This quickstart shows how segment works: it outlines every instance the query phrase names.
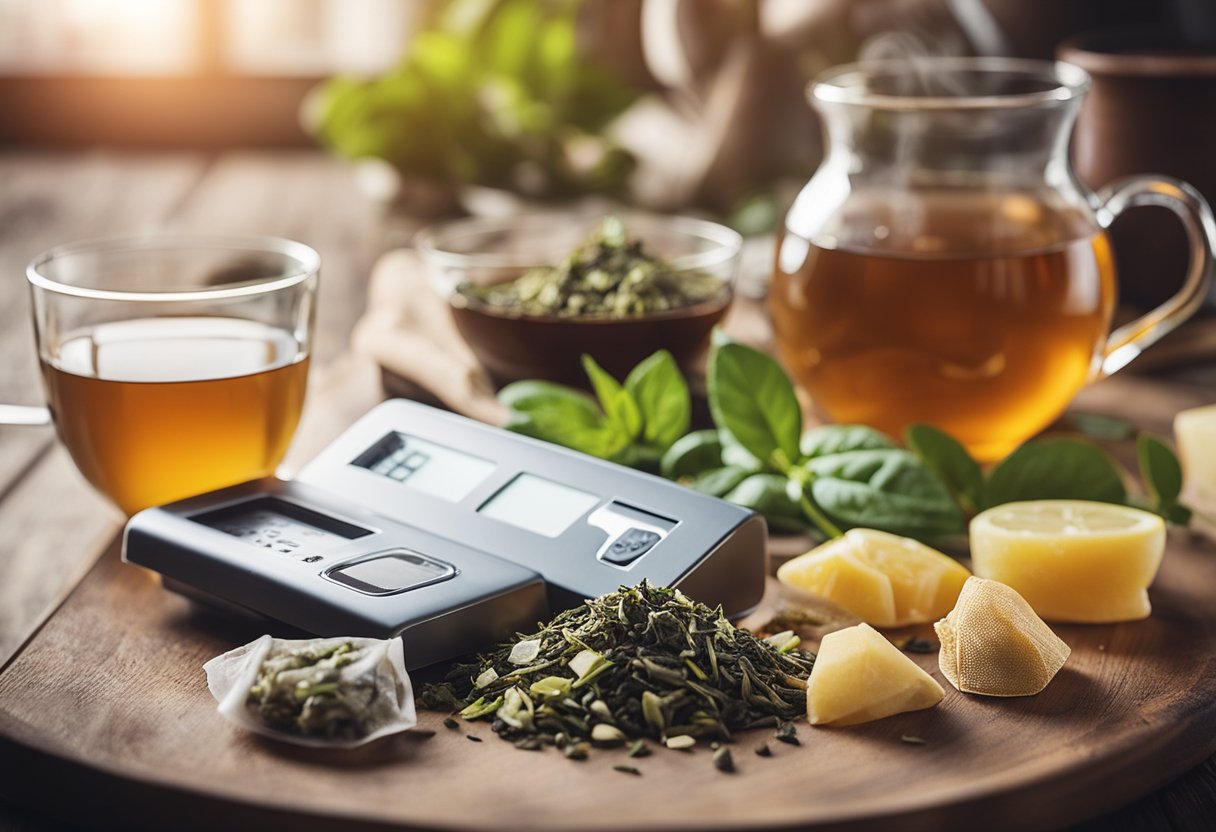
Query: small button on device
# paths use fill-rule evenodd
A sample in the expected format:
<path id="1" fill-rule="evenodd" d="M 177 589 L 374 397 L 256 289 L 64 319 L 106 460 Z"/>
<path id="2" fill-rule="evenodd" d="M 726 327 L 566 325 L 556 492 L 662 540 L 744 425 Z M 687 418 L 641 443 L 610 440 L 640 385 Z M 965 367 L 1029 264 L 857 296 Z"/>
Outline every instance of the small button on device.
<path id="1" fill-rule="evenodd" d="M 601 557 L 604 561 L 620 566 L 628 565 L 651 549 L 662 537 L 656 532 L 634 527 L 629 529 L 619 536 L 608 548 Z"/>

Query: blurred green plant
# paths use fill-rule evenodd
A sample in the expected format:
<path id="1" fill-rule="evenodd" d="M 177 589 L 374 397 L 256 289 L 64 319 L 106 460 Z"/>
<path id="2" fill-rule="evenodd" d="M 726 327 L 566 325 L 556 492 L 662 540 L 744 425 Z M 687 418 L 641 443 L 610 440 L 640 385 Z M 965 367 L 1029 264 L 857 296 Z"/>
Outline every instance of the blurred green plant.
<path id="1" fill-rule="evenodd" d="M 325 147 L 350 159 L 377 158 L 387 161 L 405 178 L 449 186 L 466 183 L 505 188 L 544 198 L 587 192 L 621 195 L 634 165 L 633 157 L 602 134 L 606 125 L 633 102 L 638 93 L 578 49 L 578 16 L 583 0 L 451 0 L 440 5 L 428 25 L 414 37 L 402 62 L 377 79 L 338 76 L 322 84 L 306 106 L 311 128 Z"/>

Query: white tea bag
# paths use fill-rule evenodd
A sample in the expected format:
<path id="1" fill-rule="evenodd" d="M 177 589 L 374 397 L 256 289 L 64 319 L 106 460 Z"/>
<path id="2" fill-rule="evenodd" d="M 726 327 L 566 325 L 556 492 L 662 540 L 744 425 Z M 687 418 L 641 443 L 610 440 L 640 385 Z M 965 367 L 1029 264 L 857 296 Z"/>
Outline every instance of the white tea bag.
<path id="1" fill-rule="evenodd" d="M 412 685 L 405 668 L 401 639 L 339 638 L 300 640 L 282 640 L 266 636 L 216 657 L 204 664 L 209 689 L 218 702 L 218 713 L 243 728 L 295 744 L 316 747 L 351 748 L 412 728 L 417 722 Z"/>

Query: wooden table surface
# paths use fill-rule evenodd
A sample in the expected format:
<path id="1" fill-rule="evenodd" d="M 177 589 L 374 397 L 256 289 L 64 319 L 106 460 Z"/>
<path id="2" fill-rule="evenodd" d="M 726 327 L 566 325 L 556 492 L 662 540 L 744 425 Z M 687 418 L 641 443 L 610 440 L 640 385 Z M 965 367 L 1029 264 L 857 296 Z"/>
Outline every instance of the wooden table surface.
<path id="1" fill-rule="evenodd" d="M 323 275 L 310 395 L 299 439 L 287 462 L 305 459 L 374 401 L 378 394 L 376 369 L 346 351 L 350 329 L 362 311 L 367 274 L 379 254 L 405 240 L 410 223 L 389 216 L 360 196 L 346 167 L 317 153 L 232 152 L 216 157 L 189 154 L 119 155 L 104 152 L 59 154 L 12 151 L 0 154 L 0 355 L 0 403 L 39 403 L 40 394 L 23 266 L 42 249 L 70 240 L 140 231 L 182 231 L 283 235 L 313 245 L 323 257 Z M 0 672 L 93 563 L 123 522 L 121 515 L 90 490 L 48 428 L 0 428 Z M 1110 815 L 1088 821 L 1076 830 L 1207 830 L 1216 822 L 1216 757 L 1176 781 Z M 20 795 L 6 794 L 0 777 L 0 831 L 61 829 L 54 806 L 24 806 Z"/>

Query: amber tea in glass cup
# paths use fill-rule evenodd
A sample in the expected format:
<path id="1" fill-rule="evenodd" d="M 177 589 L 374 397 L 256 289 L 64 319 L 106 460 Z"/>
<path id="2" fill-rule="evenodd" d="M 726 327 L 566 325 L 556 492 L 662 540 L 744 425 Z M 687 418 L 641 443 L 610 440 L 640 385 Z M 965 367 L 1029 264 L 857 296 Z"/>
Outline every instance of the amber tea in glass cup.
<path id="1" fill-rule="evenodd" d="M 272 473 L 285 454 L 299 420 L 306 387 L 319 265 L 317 253 L 303 244 L 270 238 L 156 238 L 106 240 L 68 245 L 46 252 L 28 266 L 38 351 L 49 409 L 59 436 L 85 478 L 126 513 Z"/>
<path id="2" fill-rule="evenodd" d="M 982 461 L 999 458 L 1055 420 L 1085 383 L 1117 370 L 1195 311 L 1209 289 L 1214 228 L 1210 209 L 1190 186 L 1164 177 L 1132 177 L 1093 195 L 1076 180 L 1067 162 L 1068 136 L 1089 77 L 1072 65 L 1001 59 L 937 59 L 848 65 L 829 72 L 812 85 L 811 96 L 826 125 L 829 143 L 826 159 L 787 213 L 769 300 L 779 352 L 793 376 L 832 421 L 867 423 L 898 437 L 910 423 L 931 423 L 955 435 Z M 1109 334 L 1118 292 L 1106 227 L 1124 208 L 1145 203 L 1173 208 L 1191 236 L 1192 260 L 1185 287 L 1165 305 Z"/>

